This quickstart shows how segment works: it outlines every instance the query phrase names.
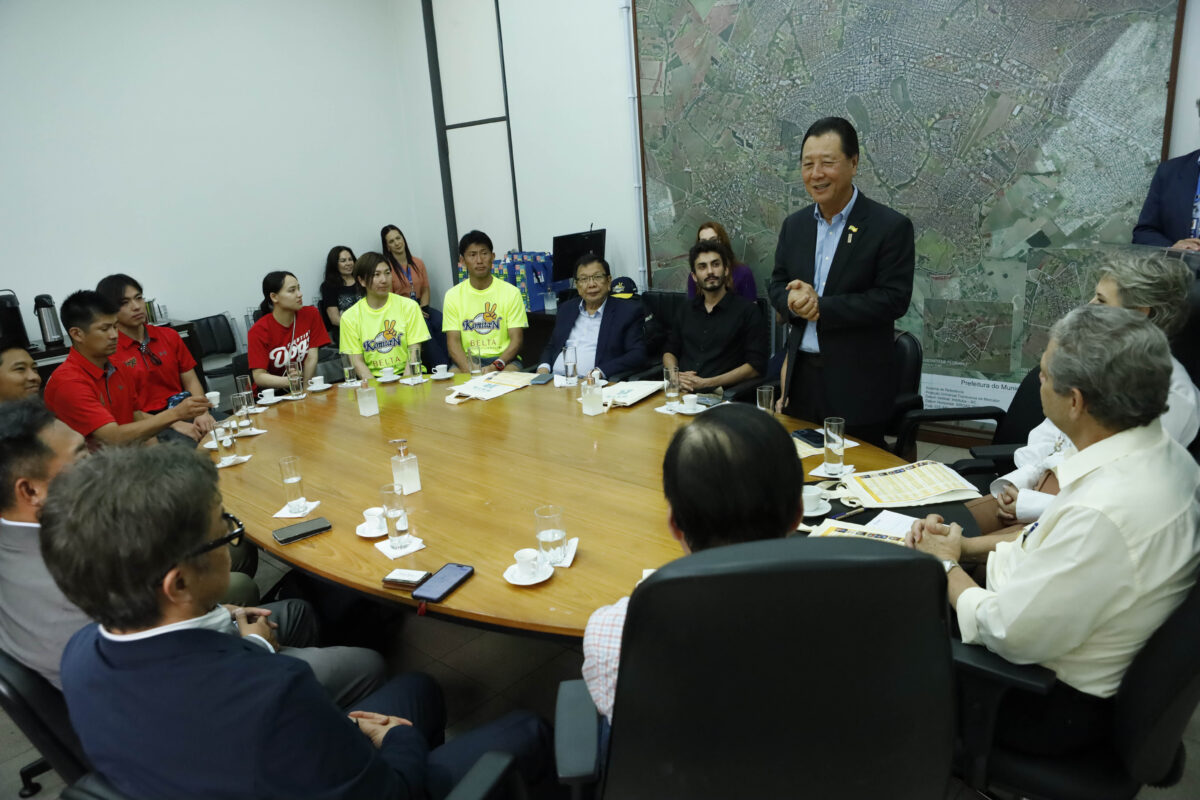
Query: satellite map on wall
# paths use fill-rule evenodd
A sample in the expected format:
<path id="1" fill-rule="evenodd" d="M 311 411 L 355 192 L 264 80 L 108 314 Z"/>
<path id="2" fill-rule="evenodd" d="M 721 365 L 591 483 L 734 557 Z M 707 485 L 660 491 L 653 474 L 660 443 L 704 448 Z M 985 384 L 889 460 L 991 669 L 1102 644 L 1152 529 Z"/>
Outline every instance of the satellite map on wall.
<path id="1" fill-rule="evenodd" d="M 1127 242 L 1160 155 L 1176 2 L 1159 3 L 923 0 L 919 2 L 818 2 L 807 0 L 636 0 L 636 10 L 653 287 L 682 289 L 687 273 L 686 255 L 700 222 L 713 218 L 728 227 L 739 260 L 751 265 L 760 286 L 771 273 L 778 230 L 786 215 L 810 203 L 798 169 L 805 128 L 823 115 L 847 116 L 860 132 L 862 152 L 856 183 L 862 192 L 907 214 L 915 222 L 917 258 L 913 304 L 900 326 L 921 336 L 927 373 L 999 382 L 1016 381 L 1038 360 L 1027 351 L 1044 346 L 1044 322 L 1091 295 L 1086 252 L 1064 257 L 1058 250 Z"/>

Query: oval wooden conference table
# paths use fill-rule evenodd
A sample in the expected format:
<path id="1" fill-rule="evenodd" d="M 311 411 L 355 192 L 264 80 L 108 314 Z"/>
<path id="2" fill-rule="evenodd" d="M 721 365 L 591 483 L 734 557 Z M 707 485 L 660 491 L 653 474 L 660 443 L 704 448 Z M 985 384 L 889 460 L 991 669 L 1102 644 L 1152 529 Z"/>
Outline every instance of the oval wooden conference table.
<path id="1" fill-rule="evenodd" d="M 661 461 L 671 435 L 691 418 L 654 412 L 662 395 L 594 417 L 582 415 L 578 389 L 532 385 L 488 401 L 472 400 L 456 406 L 444 402 L 450 381 L 429 381 L 416 387 L 395 383 L 377 385 L 380 415 L 360 417 L 354 391 L 339 385 L 301 400 L 278 402 L 252 420 L 268 433 L 239 439 L 239 454 L 253 453 L 251 461 L 219 471 L 225 508 L 242 519 L 251 539 L 268 553 L 305 571 L 389 600 L 414 605 L 410 592 L 382 587 L 382 577 L 396 567 L 436 571 L 449 561 L 473 565 L 476 573 L 441 604 L 429 604 L 429 611 L 484 624 L 580 638 L 591 612 L 631 592 L 645 568 L 657 568 L 682 554 L 667 529 L 667 508 L 661 488 Z M 406 497 L 409 520 L 426 548 L 392 561 L 354 532 L 365 508 L 378 505 L 379 488 L 390 481 L 394 438 L 405 438 L 419 462 L 422 490 Z M 567 538 L 580 537 L 579 548 L 571 567 L 556 569 L 549 581 L 530 587 L 512 586 L 501 577 L 517 549 L 536 546 L 533 510 L 544 503 L 563 506 Z M 278 460 L 287 455 L 299 456 L 305 496 L 322 503 L 309 517 L 324 516 L 333 530 L 282 547 L 273 540 L 272 530 L 299 521 L 272 518 L 285 503 Z M 847 450 L 845 459 L 863 471 L 905 463 L 885 451 L 864 444 Z M 723 475 L 695 475 L 720 493 Z M 780 416 L 791 430 L 806 423 Z M 816 458 L 805 461 L 806 472 L 819 464 Z"/>

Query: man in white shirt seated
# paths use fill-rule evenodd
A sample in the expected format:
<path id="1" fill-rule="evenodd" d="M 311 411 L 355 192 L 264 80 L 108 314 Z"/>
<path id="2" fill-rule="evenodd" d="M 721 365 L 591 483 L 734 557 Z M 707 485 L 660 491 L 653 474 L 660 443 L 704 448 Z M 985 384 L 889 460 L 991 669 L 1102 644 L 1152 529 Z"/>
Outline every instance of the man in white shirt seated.
<path id="1" fill-rule="evenodd" d="M 1055 671 L 1059 681 L 1045 698 L 1011 689 L 1004 699 L 997 722 L 997 741 L 1008 748 L 1053 755 L 1084 749 L 1110 733 L 1113 697 L 1127 668 L 1146 641 L 1188 594 L 1200 563 L 1200 470 L 1186 450 L 1164 432 L 1162 420 L 1171 379 L 1171 359 L 1165 334 L 1140 313 L 1102 306 L 1078 307 L 1053 326 L 1042 364 L 1041 400 L 1045 414 L 1068 438 L 1077 452 L 1054 467 L 1060 489 L 1038 521 L 1016 532 L 962 539 L 960 527 L 933 515 L 913 524 L 909 544 L 942 560 L 947 570 L 949 602 L 955 607 L 963 642 L 981 644 L 1014 663 L 1039 663 Z M 979 586 L 959 563 L 986 562 L 986 589 Z"/>
<path id="2" fill-rule="evenodd" d="M 1146 315 L 1169 339 L 1179 333 L 1185 325 L 1189 311 L 1187 297 L 1194 278 L 1190 270 L 1181 260 L 1166 258 L 1160 253 L 1133 256 L 1121 253 L 1107 256 L 1099 277 L 1091 303 L 1130 309 Z M 1075 451 L 1068 437 L 1047 418 L 1030 433 L 1027 444 L 1014 454 L 1017 469 L 992 482 L 990 495 L 968 504 L 985 534 L 1014 523 L 1029 523 L 1040 517 L 1058 490 L 1057 477 L 1049 470 Z M 1192 443 L 1200 429 L 1200 394 L 1183 365 L 1172 357 L 1172 368 L 1166 410 L 1160 419 L 1166 433 L 1186 448 Z"/>

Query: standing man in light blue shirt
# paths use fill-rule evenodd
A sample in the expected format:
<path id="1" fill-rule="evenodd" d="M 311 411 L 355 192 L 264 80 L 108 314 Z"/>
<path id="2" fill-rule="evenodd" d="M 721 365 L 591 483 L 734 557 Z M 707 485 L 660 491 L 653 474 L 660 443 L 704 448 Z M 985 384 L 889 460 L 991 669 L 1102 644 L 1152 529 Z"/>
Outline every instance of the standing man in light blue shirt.
<path id="1" fill-rule="evenodd" d="M 906 313 L 911 297 L 915 259 L 913 225 L 907 217 L 863 195 L 854 185 L 859 159 L 858 135 L 847 119 L 829 117 L 816 121 L 805 134 L 801 162 L 802 178 L 814 204 L 790 214 L 781 227 L 769 293 L 772 304 L 789 322 L 787 357 L 781 379 L 782 409 L 788 414 L 819 423 L 827 416 L 843 416 L 851 434 L 876 444 L 883 444 L 883 432 L 893 404 L 896 385 L 893 336 L 893 323 Z"/>

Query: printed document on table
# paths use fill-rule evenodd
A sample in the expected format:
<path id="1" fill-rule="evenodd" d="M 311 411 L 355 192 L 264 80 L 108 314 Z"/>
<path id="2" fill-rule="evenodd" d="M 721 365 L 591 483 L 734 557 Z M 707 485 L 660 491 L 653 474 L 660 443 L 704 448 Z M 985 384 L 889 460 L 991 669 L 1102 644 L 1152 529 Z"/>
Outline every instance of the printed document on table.
<path id="1" fill-rule="evenodd" d="M 603 387 L 603 399 L 605 403 L 618 406 L 630 406 L 640 401 L 662 389 L 664 383 L 660 380 L 653 380 L 649 381 L 624 381 Z"/>
<path id="2" fill-rule="evenodd" d="M 899 535 L 870 527 L 832 519 L 827 519 L 809 534 L 810 537 L 844 537 L 873 539 L 894 544 L 904 545 L 905 538 L 903 534 Z"/>
<path id="3" fill-rule="evenodd" d="M 498 371 L 490 374 L 485 380 L 493 383 L 516 388 L 521 388 L 530 385 L 531 381 L 538 375 L 536 373 L 528 372 L 504 371 Z"/>
<path id="4" fill-rule="evenodd" d="M 475 377 L 464 383 L 454 387 L 454 394 L 484 400 L 489 400 L 514 391 L 520 387 L 508 385 L 481 377 Z"/>
<path id="5" fill-rule="evenodd" d="M 852 474 L 845 481 L 848 490 L 868 508 L 900 507 L 972 499 L 980 496 L 979 492 L 967 481 L 947 466 L 939 462 L 927 460 L 888 469 Z"/>

